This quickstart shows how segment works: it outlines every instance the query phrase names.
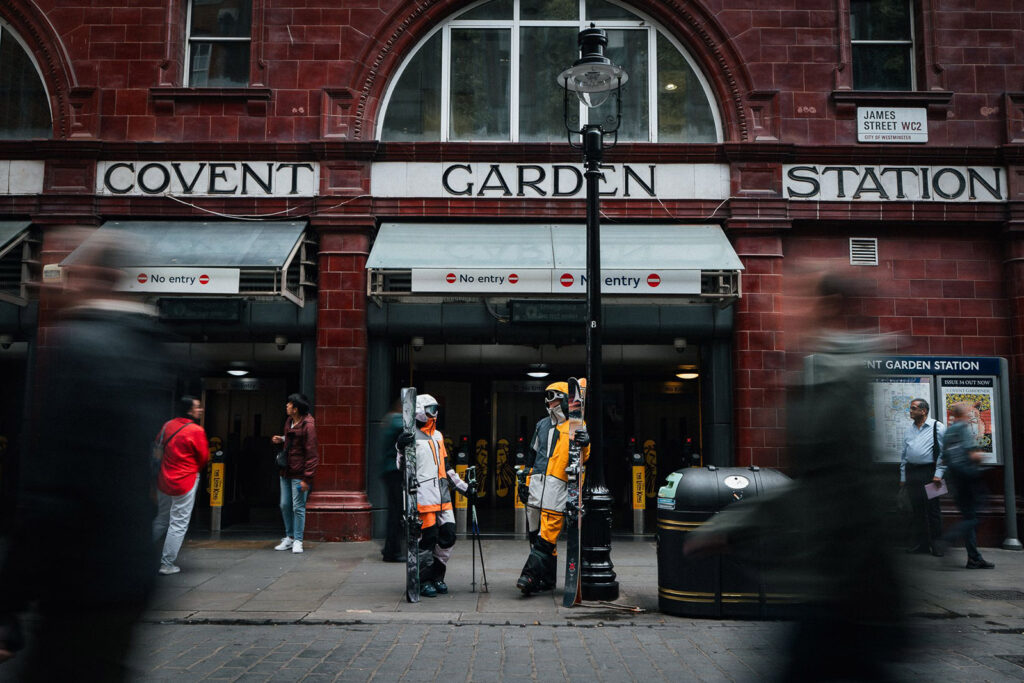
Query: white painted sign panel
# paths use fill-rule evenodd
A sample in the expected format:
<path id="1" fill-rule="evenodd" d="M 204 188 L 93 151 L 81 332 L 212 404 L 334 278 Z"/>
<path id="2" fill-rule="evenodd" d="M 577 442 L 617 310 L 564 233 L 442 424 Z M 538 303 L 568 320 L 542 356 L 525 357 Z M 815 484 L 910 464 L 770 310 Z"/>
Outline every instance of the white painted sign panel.
<path id="1" fill-rule="evenodd" d="M 41 194 L 43 189 L 45 162 L 33 160 L 0 160 L 0 195 L 18 195 Z"/>
<path id="2" fill-rule="evenodd" d="M 971 166 L 837 165 L 783 165 L 783 194 L 787 199 L 810 201 L 917 201 L 963 203 L 974 202 L 1007 202 L 1006 172 L 1004 168 L 989 166 Z"/>
<path id="3" fill-rule="evenodd" d="M 288 198 L 317 196 L 319 189 L 319 164 L 314 162 L 228 161 L 99 161 L 97 165 L 96 194 L 129 196 L 162 195 L 208 197 L 271 197 Z"/>
<path id="4" fill-rule="evenodd" d="M 426 292 L 516 294 L 585 294 L 587 283 L 586 270 L 556 269 L 412 269 L 412 292 Z M 663 295 L 700 294 L 700 270 L 602 270 L 601 293 L 612 295 Z"/>
<path id="5" fill-rule="evenodd" d="M 903 107 L 857 107 L 857 130 L 859 142 L 878 143 L 926 143 L 928 139 L 927 113 L 925 108 Z"/>
<path id="6" fill-rule="evenodd" d="M 486 198 L 550 199 L 585 199 L 586 191 L 583 166 L 579 164 L 456 162 L 377 162 L 371 166 L 371 193 L 377 197 Z M 598 185 L 602 200 L 629 199 L 727 199 L 730 191 L 728 164 L 664 164 L 626 163 L 601 165 L 602 177 Z"/>
<path id="7" fill-rule="evenodd" d="M 240 269 L 234 268 L 191 268 L 169 267 L 146 267 L 132 268 L 124 268 L 125 274 L 119 287 L 123 291 L 150 293 L 205 294 L 237 294 L 239 290 Z"/>

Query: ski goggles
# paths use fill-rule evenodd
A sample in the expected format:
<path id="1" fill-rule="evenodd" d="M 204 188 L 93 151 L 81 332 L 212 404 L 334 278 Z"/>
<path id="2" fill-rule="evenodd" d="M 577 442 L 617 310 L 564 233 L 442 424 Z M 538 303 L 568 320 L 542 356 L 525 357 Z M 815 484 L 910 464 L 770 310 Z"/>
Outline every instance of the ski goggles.
<path id="1" fill-rule="evenodd" d="M 565 399 L 565 395 L 563 392 L 552 390 L 547 390 L 545 393 L 545 401 L 549 403 L 553 401 Z"/>
<path id="2" fill-rule="evenodd" d="M 429 417 L 436 417 L 438 414 L 438 404 L 432 404 L 430 405 L 424 406 L 424 413 Z"/>

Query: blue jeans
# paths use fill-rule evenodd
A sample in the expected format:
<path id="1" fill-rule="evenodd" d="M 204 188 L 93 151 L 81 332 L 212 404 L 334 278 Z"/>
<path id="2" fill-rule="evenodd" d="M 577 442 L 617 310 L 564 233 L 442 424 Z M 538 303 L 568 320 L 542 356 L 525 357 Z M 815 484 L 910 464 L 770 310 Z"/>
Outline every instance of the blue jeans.
<path id="1" fill-rule="evenodd" d="M 285 527 L 286 536 L 292 538 L 296 541 L 302 541 L 305 522 L 306 503 L 309 493 L 309 489 L 303 491 L 300 486 L 302 480 L 280 477 L 280 506 Z"/>

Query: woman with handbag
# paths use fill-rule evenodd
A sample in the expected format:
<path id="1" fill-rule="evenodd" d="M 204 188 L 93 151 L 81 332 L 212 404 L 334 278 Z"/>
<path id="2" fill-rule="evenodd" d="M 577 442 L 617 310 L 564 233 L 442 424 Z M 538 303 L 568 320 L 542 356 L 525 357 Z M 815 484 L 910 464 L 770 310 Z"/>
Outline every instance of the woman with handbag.
<path id="1" fill-rule="evenodd" d="M 319 459 L 315 423 L 310 413 L 310 403 L 304 395 L 296 393 L 289 396 L 286 405 L 287 416 L 283 435 L 274 435 L 271 440 L 276 444 L 283 444 L 282 452 L 278 454 L 281 498 L 280 503 L 286 535 L 274 549 L 280 551 L 290 550 L 294 553 L 302 553 L 306 503 L 311 489 Z"/>

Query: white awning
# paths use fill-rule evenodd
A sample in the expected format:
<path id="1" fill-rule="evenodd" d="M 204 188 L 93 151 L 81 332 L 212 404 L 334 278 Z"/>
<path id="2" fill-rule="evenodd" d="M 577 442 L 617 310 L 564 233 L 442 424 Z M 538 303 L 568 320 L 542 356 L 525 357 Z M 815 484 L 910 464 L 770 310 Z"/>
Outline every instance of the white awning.
<path id="1" fill-rule="evenodd" d="M 584 224 L 435 224 L 383 223 L 367 260 L 371 296 L 461 295 L 516 296 L 576 296 L 585 294 L 586 249 Z M 704 299 L 732 299 L 740 296 L 739 273 L 744 267 L 721 228 L 716 225 L 636 225 L 610 224 L 601 226 L 602 293 L 613 296 L 622 295 L 679 296 Z"/>
<path id="2" fill-rule="evenodd" d="M 306 233 L 307 223 L 303 221 L 203 221 L 169 220 L 165 221 L 107 221 L 63 261 L 62 266 L 75 265 L 92 241 L 109 235 L 130 245 L 132 262 L 124 264 L 126 275 L 124 289 L 148 294 L 214 294 L 279 295 L 301 306 L 304 302 L 306 289 L 316 287 L 307 279 L 306 266 L 312 264 L 313 246 Z"/>

